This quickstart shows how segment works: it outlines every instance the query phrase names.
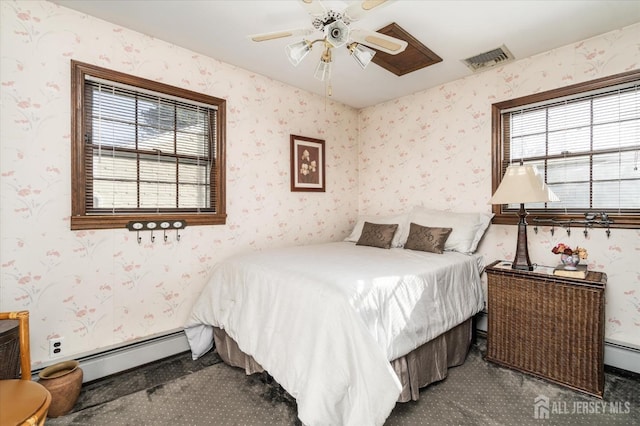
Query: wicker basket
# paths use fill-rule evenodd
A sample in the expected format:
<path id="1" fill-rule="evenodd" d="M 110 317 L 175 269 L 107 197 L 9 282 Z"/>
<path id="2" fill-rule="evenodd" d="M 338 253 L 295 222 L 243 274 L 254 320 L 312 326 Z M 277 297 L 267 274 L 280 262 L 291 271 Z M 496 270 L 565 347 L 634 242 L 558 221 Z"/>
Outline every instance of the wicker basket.
<path id="1" fill-rule="evenodd" d="M 495 264 L 487 268 L 488 280 L 488 325 L 487 360 L 543 378 L 601 398 L 604 390 L 604 292 L 606 274 L 590 271 L 585 279 L 573 279 L 532 272 L 515 271 L 508 269 L 494 268 Z"/>

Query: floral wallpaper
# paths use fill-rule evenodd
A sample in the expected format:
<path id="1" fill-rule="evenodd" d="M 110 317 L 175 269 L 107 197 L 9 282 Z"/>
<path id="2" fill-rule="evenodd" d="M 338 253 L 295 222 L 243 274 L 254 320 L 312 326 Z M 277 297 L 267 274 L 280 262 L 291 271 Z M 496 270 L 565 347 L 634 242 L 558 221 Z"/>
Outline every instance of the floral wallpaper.
<path id="1" fill-rule="evenodd" d="M 416 204 L 445 210 L 490 212 L 491 182 L 491 104 L 502 101 L 640 68 L 640 23 L 539 55 L 482 72 L 435 88 L 361 110 L 359 136 L 359 207 L 362 214 L 375 214 L 406 211 Z M 590 269 L 604 271 L 608 277 L 606 292 L 606 339 L 640 347 L 640 235 L 640 230 L 613 229 L 608 239 L 604 229 L 591 229 L 586 238 L 581 229 L 573 229 L 570 235 L 558 227 L 552 236 L 549 226 L 539 227 L 536 234 L 531 223 L 528 230 L 530 261 L 542 265 L 556 266 L 561 259 L 550 251 L 558 243 L 584 247 L 590 252 L 587 261 Z M 478 249 L 488 263 L 498 259 L 513 260 L 516 251 L 516 226 L 491 225 Z"/>
<path id="2" fill-rule="evenodd" d="M 342 239 L 348 234 L 358 214 L 388 214 L 407 210 L 417 203 L 457 211 L 487 211 L 491 188 L 490 103 L 637 68 L 640 63 L 640 24 L 359 111 L 219 61 L 45 1 L 1 1 L 0 10 L 0 311 L 28 309 L 31 313 L 32 363 L 49 364 L 48 338 L 64 336 L 67 358 L 181 328 L 192 304 L 217 261 L 237 252 Z M 138 245 L 135 233 L 124 230 L 71 231 L 69 227 L 70 201 L 70 59 L 93 64 L 227 99 L 227 225 L 186 227 L 179 242 L 173 232 L 152 242 L 144 232 Z M 550 251 L 559 241 L 588 248 L 590 267 L 608 272 L 607 303 L 607 338 L 640 346 L 640 268 L 635 261 L 640 251 L 640 230 L 613 230 L 609 239 L 602 230 L 592 230 L 586 239 L 580 231 L 552 236 L 545 226 L 536 233 L 529 229 L 530 254 L 534 262 L 551 265 L 558 261 Z M 289 136 L 293 134 L 325 140 L 326 193 L 290 192 Z M 512 258 L 515 248 L 515 227 L 491 226 L 479 248 L 487 260 Z"/>
<path id="3" fill-rule="evenodd" d="M 0 93 L 1 97 L 0 146 L 0 311 L 29 309 L 33 366 L 49 363 L 48 338 L 64 337 L 67 357 L 181 328 L 214 263 L 236 252 L 341 239 L 348 233 L 357 216 L 357 159 L 358 111 L 343 105 L 164 42 L 48 2 L 40 1 L 1 1 L 0 6 Z M 70 60 L 73 59 L 227 99 L 227 225 L 185 227 L 178 242 L 174 231 L 168 233 L 166 243 L 161 233 L 152 244 L 149 232 L 142 234 L 142 244 L 136 242 L 136 233 L 123 230 L 71 231 L 69 225 L 70 205 Z M 326 193 L 290 192 L 290 134 L 325 140 Z"/>

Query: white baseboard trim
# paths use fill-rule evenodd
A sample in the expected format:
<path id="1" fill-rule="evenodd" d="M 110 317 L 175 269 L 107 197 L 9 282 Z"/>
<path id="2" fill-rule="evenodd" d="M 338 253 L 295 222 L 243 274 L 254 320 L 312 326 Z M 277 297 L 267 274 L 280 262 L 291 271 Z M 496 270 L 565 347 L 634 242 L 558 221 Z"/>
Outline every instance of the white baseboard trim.
<path id="1" fill-rule="evenodd" d="M 625 370 L 634 372 L 640 375 L 640 350 L 634 348 L 611 342 L 605 340 L 604 361 L 605 365 L 608 365 Z"/>
<path id="2" fill-rule="evenodd" d="M 184 331 L 180 330 L 122 346 L 116 347 L 92 354 L 73 358 L 79 362 L 83 372 L 83 383 L 92 381 L 174 355 L 185 352 L 190 350 Z M 36 376 L 40 369 L 33 372 Z M 57 363 L 65 360 L 56 360 Z"/>
<path id="3" fill-rule="evenodd" d="M 632 346 L 628 346 L 623 343 L 614 342 L 605 340 L 604 355 L 604 364 L 617 368 L 640 374 L 640 349 Z M 483 311 L 476 315 L 476 330 L 486 333 L 488 328 L 487 317 L 487 313 Z"/>
<path id="4" fill-rule="evenodd" d="M 476 315 L 475 320 L 476 330 L 484 332 L 486 334 L 488 327 L 488 316 L 486 312 L 487 311 L 482 311 Z"/>
<path id="5" fill-rule="evenodd" d="M 75 358 L 83 370 L 83 382 L 89 382 L 155 361 L 185 352 L 190 350 L 184 331 L 180 330 L 148 339 Z M 604 364 L 640 374 L 640 352 L 638 348 L 625 346 L 624 343 L 617 343 L 605 341 Z M 476 330 L 487 333 L 487 312 L 481 312 L 476 317 Z M 35 376 L 43 367 L 33 372 Z"/>

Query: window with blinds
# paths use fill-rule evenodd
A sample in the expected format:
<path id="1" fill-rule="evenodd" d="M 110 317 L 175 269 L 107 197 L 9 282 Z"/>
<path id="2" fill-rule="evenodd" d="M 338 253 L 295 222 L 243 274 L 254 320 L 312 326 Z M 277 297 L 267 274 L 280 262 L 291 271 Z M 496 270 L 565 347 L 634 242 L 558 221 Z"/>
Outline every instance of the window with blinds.
<path id="1" fill-rule="evenodd" d="M 583 218 L 586 212 L 607 213 L 619 225 L 640 226 L 640 95 L 640 72 L 633 72 L 597 81 L 523 98 L 494 105 L 494 132 L 494 191 L 509 164 L 522 163 L 536 166 L 548 185 L 561 201 L 551 203 L 529 203 L 526 207 L 531 214 L 561 218 Z M 494 206 L 494 211 L 497 215 L 516 212 L 520 205 Z"/>
<path id="2" fill-rule="evenodd" d="M 72 68 L 74 83 L 74 97 L 79 103 L 74 119 L 74 157 L 77 161 L 73 204 L 72 229 L 122 227 L 129 220 L 176 218 L 187 220 L 189 225 L 224 223 L 222 137 L 224 101 L 218 99 L 80 63 L 74 62 Z"/>

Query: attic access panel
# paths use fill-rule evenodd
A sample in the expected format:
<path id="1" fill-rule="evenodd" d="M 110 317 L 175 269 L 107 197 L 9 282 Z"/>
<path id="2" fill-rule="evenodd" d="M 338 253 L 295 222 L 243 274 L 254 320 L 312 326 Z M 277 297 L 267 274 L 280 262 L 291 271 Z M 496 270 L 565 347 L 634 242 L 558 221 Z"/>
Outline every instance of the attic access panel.
<path id="1" fill-rule="evenodd" d="M 399 76 L 424 68 L 442 61 L 440 57 L 395 23 L 392 23 L 376 32 L 407 41 L 408 45 L 404 51 L 396 55 L 389 54 L 376 50 L 376 53 L 372 59 L 372 61 L 381 67 Z"/>

